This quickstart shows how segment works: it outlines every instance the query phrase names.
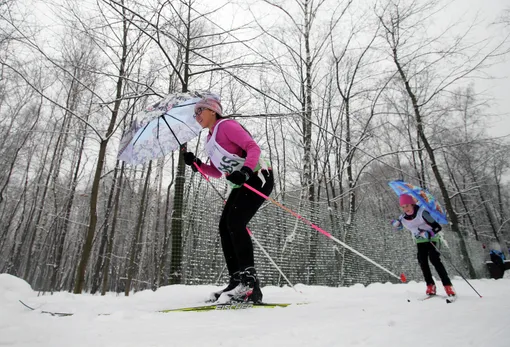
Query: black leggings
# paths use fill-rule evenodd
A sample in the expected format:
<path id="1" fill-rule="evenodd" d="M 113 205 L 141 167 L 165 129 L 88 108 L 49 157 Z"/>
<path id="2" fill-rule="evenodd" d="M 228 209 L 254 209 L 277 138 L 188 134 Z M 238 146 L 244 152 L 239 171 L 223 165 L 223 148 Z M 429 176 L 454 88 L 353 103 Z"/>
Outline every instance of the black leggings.
<path id="1" fill-rule="evenodd" d="M 432 276 L 428 261 L 430 261 L 435 268 L 441 280 L 443 285 L 447 286 L 452 284 L 445 268 L 440 259 L 440 254 L 434 246 L 438 247 L 437 246 L 436 242 L 425 242 L 417 244 L 418 254 L 417 252 L 417 257 L 427 285 L 435 284 Z"/>
<path id="2" fill-rule="evenodd" d="M 265 199 L 243 186 L 232 190 L 226 202 L 220 219 L 219 228 L 223 252 L 225 257 L 230 277 L 237 271 L 242 271 L 249 267 L 254 267 L 253 245 L 249 234 L 246 227 L 248 223 L 263 203 Z M 267 196 L 272 192 L 274 184 L 274 178 L 271 170 L 263 170 L 262 173 L 266 181 L 263 186 L 260 178 L 255 174 L 245 183 Z"/>

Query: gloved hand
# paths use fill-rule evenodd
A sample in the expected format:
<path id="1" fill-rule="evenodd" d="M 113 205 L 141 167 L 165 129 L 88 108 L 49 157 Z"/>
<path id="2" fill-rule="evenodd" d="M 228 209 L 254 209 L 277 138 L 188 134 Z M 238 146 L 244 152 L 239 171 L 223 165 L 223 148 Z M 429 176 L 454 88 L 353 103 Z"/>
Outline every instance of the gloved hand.
<path id="1" fill-rule="evenodd" d="M 429 230 L 417 229 L 421 232 L 418 235 L 418 237 L 429 239 L 430 239 L 435 236 L 435 233 L 431 230 Z"/>
<path id="2" fill-rule="evenodd" d="M 193 171 L 195 172 L 199 171 L 198 170 L 194 164 L 195 162 L 199 167 L 202 163 L 201 160 L 195 157 L 194 153 L 190 152 L 187 152 L 183 154 L 184 161 L 186 165 L 190 166 Z"/>
<path id="3" fill-rule="evenodd" d="M 402 223 L 398 220 L 393 219 L 392 221 L 391 219 L 391 224 L 395 230 L 402 230 L 403 228 L 403 227 Z"/>
<path id="4" fill-rule="evenodd" d="M 243 166 L 239 171 L 235 171 L 230 174 L 225 178 L 236 185 L 243 185 L 253 174 L 253 170 L 246 166 Z"/>

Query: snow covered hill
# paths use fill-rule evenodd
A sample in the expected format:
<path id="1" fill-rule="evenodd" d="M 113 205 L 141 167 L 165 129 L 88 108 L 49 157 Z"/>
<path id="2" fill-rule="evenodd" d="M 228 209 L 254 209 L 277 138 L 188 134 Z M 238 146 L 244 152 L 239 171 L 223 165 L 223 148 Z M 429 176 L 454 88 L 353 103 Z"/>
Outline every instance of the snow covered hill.
<path id="1" fill-rule="evenodd" d="M 373 346 L 452 347 L 456 346 L 493 347 L 509 347 L 510 341 L 510 279 L 493 280 L 487 279 L 469 281 L 484 298 L 479 298 L 463 279 L 457 278 L 453 281 L 460 298 L 454 303 L 449 305 L 440 296 L 424 301 L 417 300 L 424 296 L 425 283 L 389 284 L 376 283 L 366 287 L 361 285 L 339 288 L 298 285 L 294 288 L 264 287 L 265 302 L 309 303 L 305 305 L 292 305 L 286 308 L 268 308 L 231 311 L 186 312 L 156 313 L 157 310 L 197 305 L 201 305 L 214 286 L 191 286 L 179 285 L 162 287 L 155 292 L 145 291 L 126 297 L 112 293 L 106 296 L 76 295 L 65 292 L 38 296 L 24 280 L 5 274 L 0 274 L 0 346 L 88 346 L 137 346 L 236 346 L 250 347 L 293 346 Z M 71 312 L 76 314 L 70 317 L 56 317 L 40 313 L 40 310 Z M 21 300 L 38 309 L 32 312 L 17 301 Z M 443 294 L 442 287 L 438 285 L 438 293 Z"/>

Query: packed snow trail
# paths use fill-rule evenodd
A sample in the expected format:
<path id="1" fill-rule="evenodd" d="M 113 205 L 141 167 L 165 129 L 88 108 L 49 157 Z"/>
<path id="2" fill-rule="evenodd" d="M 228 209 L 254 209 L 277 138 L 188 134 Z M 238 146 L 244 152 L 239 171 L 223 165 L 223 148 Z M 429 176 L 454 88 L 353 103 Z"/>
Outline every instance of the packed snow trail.
<path id="1" fill-rule="evenodd" d="M 406 347 L 428 347 L 475 346 L 507 347 L 509 342 L 508 317 L 510 310 L 510 279 L 493 280 L 487 279 L 470 281 L 484 297 L 480 299 L 461 278 L 455 278 L 453 283 L 460 299 L 453 305 L 447 305 L 442 298 L 419 301 L 425 294 L 425 284 L 413 282 L 405 284 L 376 283 L 365 287 L 359 284 L 349 287 L 331 287 L 296 285 L 301 294 L 288 287 L 263 287 L 264 299 L 268 302 L 294 303 L 307 302 L 307 305 L 292 305 L 282 308 L 221 311 L 157 313 L 156 311 L 204 304 L 209 294 L 220 287 L 207 285 L 195 286 L 177 285 L 163 287 L 154 292 L 148 290 L 132 294 L 128 297 L 112 293 L 102 296 L 85 294 L 79 295 L 63 292 L 39 296 L 21 279 L 0 273 L 0 345 L 19 347 L 65 347 L 116 346 L 129 347 L 152 346 L 186 346 L 261 347 L 281 346 L 303 347 L 307 346 Z M 73 316 L 62 318 L 31 311 L 20 304 L 18 299 L 40 310 L 75 313 Z M 438 295 L 444 295 L 442 286 L 438 284 Z"/>

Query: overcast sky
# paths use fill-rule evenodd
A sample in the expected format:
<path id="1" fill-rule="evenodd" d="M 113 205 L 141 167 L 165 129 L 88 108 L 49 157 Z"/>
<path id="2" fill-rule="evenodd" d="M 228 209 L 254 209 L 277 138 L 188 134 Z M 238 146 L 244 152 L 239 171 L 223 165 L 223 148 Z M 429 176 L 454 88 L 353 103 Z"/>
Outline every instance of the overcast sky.
<path id="1" fill-rule="evenodd" d="M 476 37 L 480 40 L 489 38 L 495 42 L 504 40 L 510 33 L 510 23 L 506 29 L 493 24 L 504 14 L 505 10 L 510 10 L 510 0 L 443 0 L 443 4 L 447 4 L 445 10 L 441 12 L 438 19 L 446 24 L 452 24 L 460 19 L 465 22 L 466 27 L 477 17 L 478 26 L 476 32 Z M 491 136 L 510 136 L 510 55 L 505 57 L 506 61 L 493 66 L 485 71 L 489 74 L 490 78 L 474 80 L 476 92 L 491 100 L 489 112 L 495 114 L 488 130 Z M 250 4 L 258 4 L 257 0 L 243 0 L 240 4 L 234 1 L 233 8 L 239 9 L 239 5 L 246 10 Z M 233 14 L 232 18 L 223 18 L 222 23 L 243 21 L 246 17 Z M 217 3 L 222 4 L 232 0 L 209 0 L 209 6 L 216 8 L 221 5 L 213 6 Z M 51 18 L 51 14 L 42 6 L 40 13 Z M 44 5 L 36 1 L 35 5 L 39 6 Z M 228 6 L 222 7 L 223 11 L 227 10 Z"/>
<path id="2" fill-rule="evenodd" d="M 477 92 L 482 92 L 488 97 L 493 99 L 491 106 L 491 111 L 497 115 L 494 119 L 492 126 L 489 130 L 489 133 L 495 136 L 510 136 L 510 57 L 506 56 L 506 62 L 491 67 L 487 72 L 494 78 L 485 80 L 479 79 L 475 81 L 475 88 Z M 504 40 L 510 33 L 510 25 L 505 32 L 500 26 L 489 25 L 489 23 L 494 22 L 503 14 L 505 9 L 510 11 L 510 0 L 455 0 L 449 7 L 447 17 L 451 13 L 456 15 L 461 13 L 465 13 L 471 16 L 478 13 L 480 20 L 488 25 L 480 25 L 479 34 L 480 38 L 489 37 L 496 40 Z M 485 26 L 486 30 L 482 31 Z"/>

